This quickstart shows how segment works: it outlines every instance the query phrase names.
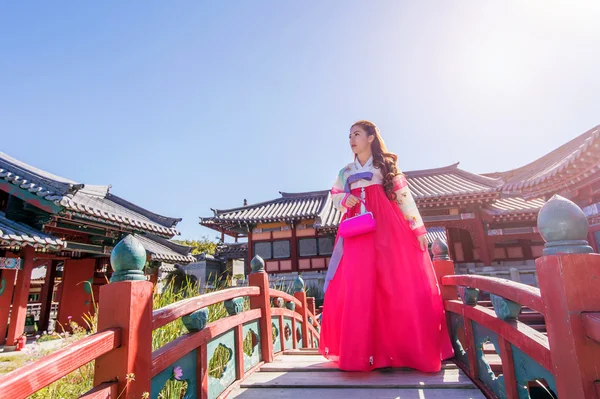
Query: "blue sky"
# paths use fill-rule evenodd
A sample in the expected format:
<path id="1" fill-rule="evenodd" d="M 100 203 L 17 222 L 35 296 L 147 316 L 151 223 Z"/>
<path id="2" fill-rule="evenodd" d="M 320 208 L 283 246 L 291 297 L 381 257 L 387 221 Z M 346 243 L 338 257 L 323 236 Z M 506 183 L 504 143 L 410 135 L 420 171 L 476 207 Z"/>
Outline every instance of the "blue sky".
<path id="1" fill-rule="evenodd" d="M 600 123 L 600 1 L 578 1 L 576 9 L 567 1 L 385 1 L 250 1 L 115 2 L 4 2 L 0 7 L 0 150 L 43 169 L 87 184 L 112 184 L 112 192 L 156 212 L 185 219 L 179 224 L 183 238 L 214 237 L 218 234 L 198 225 L 198 217 L 212 215 L 210 208 L 228 208 L 275 198 L 279 191 L 303 191 L 329 189 L 338 170 L 352 159 L 346 136 L 353 121 L 368 118 L 378 124 L 390 151 L 397 152 L 402 170 L 433 168 L 460 162 L 463 169 L 478 173 L 506 170 L 523 165 Z"/>

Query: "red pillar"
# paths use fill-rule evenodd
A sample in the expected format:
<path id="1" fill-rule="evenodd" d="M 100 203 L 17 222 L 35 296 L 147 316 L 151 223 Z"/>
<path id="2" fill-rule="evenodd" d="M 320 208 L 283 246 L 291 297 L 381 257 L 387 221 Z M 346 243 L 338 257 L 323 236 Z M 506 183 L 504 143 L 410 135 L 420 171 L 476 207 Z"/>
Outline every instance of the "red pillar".
<path id="1" fill-rule="evenodd" d="M 4 284 L 4 289 L 0 297 L 0 345 L 4 345 L 6 342 L 6 336 L 8 325 L 8 321 L 12 299 L 14 290 L 15 278 L 17 274 L 17 270 L 10 270 L 6 269 L 0 271 L 0 284 Z M 18 257 L 11 253 L 7 253 L 6 257 Z"/>
<path id="2" fill-rule="evenodd" d="M 82 315 L 93 312 L 92 296 L 88 282 L 93 283 L 95 267 L 95 259 L 91 258 L 89 259 L 73 259 L 65 260 L 64 265 L 62 287 L 62 292 L 58 314 L 56 330 L 62 333 L 62 328 L 68 331 L 69 319 L 70 315 L 73 321 L 81 326 L 87 327 Z"/>
<path id="3" fill-rule="evenodd" d="M 57 262 L 56 260 L 48 260 L 47 263 L 47 268 L 45 280 L 40 298 L 41 304 L 41 308 L 39 321 L 38 328 L 42 331 L 46 331 L 49 323 L 52 304 L 52 300 L 54 289 L 54 285 L 56 276 Z"/>
<path id="4" fill-rule="evenodd" d="M 30 283 L 34 262 L 34 256 L 35 252 L 34 248 L 30 246 L 26 246 L 21 251 L 23 269 L 18 271 L 17 276 L 17 281 L 15 286 L 14 297 L 7 339 L 6 343 L 10 346 L 16 345 L 16 339 L 23 335 L 24 331 Z"/>
<path id="5" fill-rule="evenodd" d="M 597 286 L 600 279 L 600 254 L 567 254 L 544 256 L 535 260 L 541 294 L 546 310 L 545 319 L 554 370 L 549 370 L 555 375 L 558 396 L 562 398 L 577 399 L 592 398 L 596 397 L 594 382 L 600 379 L 600 370 L 597 363 L 600 358 L 600 343 L 586 335 L 594 336 L 592 331 L 586 331 L 584 325 L 585 312 L 600 312 L 600 291 Z"/>
<path id="6" fill-rule="evenodd" d="M 309 324 L 308 319 L 308 311 L 307 313 L 308 308 L 306 294 L 307 293 L 303 290 L 294 293 L 294 297 L 301 302 L 301 309 L 295 309 L 301 315 L 303 320 L 302 325 L 302 334 L 303 348 L 307 348 L 312 347 L 312 340 L 308 339 L 309 332 L 308 325 Z"/>

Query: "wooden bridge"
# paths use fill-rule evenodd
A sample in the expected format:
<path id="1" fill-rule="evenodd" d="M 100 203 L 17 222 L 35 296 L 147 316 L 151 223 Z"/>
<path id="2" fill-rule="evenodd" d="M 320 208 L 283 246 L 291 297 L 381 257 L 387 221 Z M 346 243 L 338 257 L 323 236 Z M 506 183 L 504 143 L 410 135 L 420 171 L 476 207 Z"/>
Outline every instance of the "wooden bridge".
<path id="1" fill-rule="evenodd" d="M 186 381 L 188 388 L 183 398 L 367 398 L 435 399 L 482 398 L 500 398 L 517 399 L 541 397 L 568 399 L 600 398 L 600 255 L 593 254 L 585 239 L 588 225 L 585 215 L 574 203 L 555 196 L 541 209 L 537 225 L 546 242 L 545 255 L 535 261 L 540 288 L 496 278 L 470 275 L 456 275 L 445 244 L 438 240 L 433 246 L 435 271 L 439 279 L 455 354 L 453 362 L 447 362 L 439 373 L 422 373 L 411 370 L 379 370 L 368 373 L 342 372 L 317 353 L 320 327 L 314 299 L 306 297 L 304 284 L 300 276 L 294 283 L 294 295 L 270 288 L 263 260 L 254 257 L 248 287 L 232 288 L 184 300 L 157 310 L 152 309 L 152 285 L 143 275 L 145 249 L 130 235 L 114 248 L 110 258 L 114 271 L 111 283 L 101 288 L 98 315 L 98 332 L 14 372 L 0 378 L 0 399 L 23 399 L 91 361 L 95 361 L 94 389 L 80 397 L 87 399 L 158 399 L 167 381 Z M 152 332 L 179 319 L 190 332 L 153 351 Z M 208 324 L 209 307 L 223 302 L 229 315 Z"/>

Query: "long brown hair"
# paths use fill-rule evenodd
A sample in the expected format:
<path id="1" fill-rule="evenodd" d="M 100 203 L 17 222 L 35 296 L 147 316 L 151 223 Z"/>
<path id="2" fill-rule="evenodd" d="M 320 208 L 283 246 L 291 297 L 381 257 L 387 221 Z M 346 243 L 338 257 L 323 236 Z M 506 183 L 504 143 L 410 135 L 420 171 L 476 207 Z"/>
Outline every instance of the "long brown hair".
<path id="1" fill-rule="evenodd" d="M 363 128 L 367 134 L 367 136 L 374 136 L 374 140 L 371 144 L 371 148 L 373 159 L 373 163 L 376 168 L 380 170 L 383 176 L 383 186 L 387 197 L 391 200 L 395 200 L 396 196 L 393 190 L 394 184 L 393 180 L 395 176 L 402 174 L 398 169 L 397 164 L 398 159 L 397 155 L 388 151 L 377 127 L 374 123 L 366 120 L 360 120 L 353 124 L 352 127 L 359 126 Z"/>

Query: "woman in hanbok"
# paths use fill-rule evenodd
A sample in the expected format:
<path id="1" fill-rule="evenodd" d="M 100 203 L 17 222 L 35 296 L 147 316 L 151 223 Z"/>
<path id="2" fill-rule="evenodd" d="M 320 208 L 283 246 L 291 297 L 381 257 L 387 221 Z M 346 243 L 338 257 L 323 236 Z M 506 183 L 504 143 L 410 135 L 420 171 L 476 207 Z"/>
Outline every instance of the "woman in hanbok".
<path id="1" fill-rule="evenodd" d="M 426 372 L 440 371 L 442 361 L 454 356 L 448 332 L 439 286 L 427 248 L 426 230 L 404 175 L 398 171 L 396 154 L 388 152 L 376 126 L 369 121 L 359 121 L 351 127 L 349 139 L 356 160 L 340 170 L 331 192 L 334 204 L 343 214 L 342 221 L 370 211 L 375 222 L 375 229 L 362 234 L 341 237 L 339 231 L 326 278 L 319 350 L 321 354 L 338 365 L 340 369 L 350 371 L 368 371 L 381 368 L 411 368 Z"/>

